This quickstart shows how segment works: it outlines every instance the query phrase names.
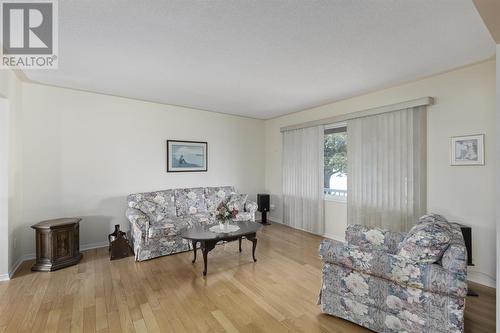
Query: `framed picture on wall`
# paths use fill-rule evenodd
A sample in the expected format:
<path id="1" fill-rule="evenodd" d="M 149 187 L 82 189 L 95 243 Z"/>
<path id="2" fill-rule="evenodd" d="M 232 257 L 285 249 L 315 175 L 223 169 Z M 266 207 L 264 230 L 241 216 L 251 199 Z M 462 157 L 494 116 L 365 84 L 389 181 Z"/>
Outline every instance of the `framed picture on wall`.
<path id="1" fill-rule="evenodd" d="M 206 142 L 189 141 L 167 140 L 167 172 L 207 172 L 208 147 L 208 143 Z"/>
<path id="2" fill-rule="evenodd" d="M 461 136 L 451 137 L 451 165 L 485 165 L 484 152 L 484 134 L 479 135 L 475 135 Z"/>

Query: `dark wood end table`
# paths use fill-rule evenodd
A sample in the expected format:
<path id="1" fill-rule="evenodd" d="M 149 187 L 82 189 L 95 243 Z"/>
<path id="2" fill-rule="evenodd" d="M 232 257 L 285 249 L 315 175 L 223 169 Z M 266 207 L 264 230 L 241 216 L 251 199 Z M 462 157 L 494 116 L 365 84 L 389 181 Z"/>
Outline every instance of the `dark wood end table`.
<path id="1" fill-rule="evenodd" d="M 206 276 L 207 272 L 207 257 L 209 252 L 214 249 L 217 244 L 222 241 L 227 242 L 238 240 L 239 242 L 239 252 L 242 252 L 242 239 L 244 238 L 252 242 L 252 257 L 255 263 L 257 261 L 255 253 L 257 242 L 256 233 L 263 226 L 255 222 L 245 221 L 241 221 L 237 222 L 230 222 L 231 224 L 236 225 L 241 229 L 233 232 L 223 233 L 216 233 L 209 230 L 209 228 L 214 226 L 217 224 L 193 226 L 181 233 L 182 238 L 190 240 L 192 243 L 194 257 L 192 261 L 193 265 L 196 261 L 197 255 L 197 246 L 199 242 L 202 251 L 204 263 L 204 268 L 203 275 Z"/>
<path id="2" fill-rule="evenodd" d="M 62 218 L 58 219 L 43 221 L 32 226 L 35 231 L 36 255 L 36 263 L 30 268 L 34 271 L 52 271 L 69 266 L 77 264 L 80 260 L 82 256 L 79 246 L 79 226 L 80 218 Z"/>

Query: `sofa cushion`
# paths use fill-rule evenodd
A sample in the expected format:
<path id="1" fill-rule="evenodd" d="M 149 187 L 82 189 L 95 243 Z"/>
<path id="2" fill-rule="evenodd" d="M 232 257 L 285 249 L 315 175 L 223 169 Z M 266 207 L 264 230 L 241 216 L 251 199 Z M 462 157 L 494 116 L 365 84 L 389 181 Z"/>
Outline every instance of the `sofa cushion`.
<path id="1" fill-rule="evenodd" d="M 247 194 L 242 194 L 232 193 L 227 203 L 228 208 L 231 210 L 235 209 L 239 212 L 244 212 L 245 206 L 248 196 Z"/>
<path id="2" fill-rule="evenodd" d="M 187 224 L 179 218 L 173 219 L 167 219 L 150 224 L 148 231 L 148 238 L 158 238 L 171 237 L 175 236 L 179 233 L 181 229 L 187 227 Z"/>
<path id="3" fill-rule="evenodd" d="M 450 224 L 443 221 L 433 220 L 435 221 L 429 221 L 415 225 L 408 233 L 401 243 L 400 243 L 398 255 L 402 256 L 421 263 L 434 263 L 439 261 L 450 244 L 453 236 Z"/>
<path id="4" fill-rule="evenodd" d="M 156 222 L 150 225 L 148 232 L 148 238 L 160 238 L 177 236 L 188 227 L 196 225 L 205 224 L 211 224 L 215 222 L 214 218 L 207 214 L 197 214 L 184 217 L 178 217 L 165 219 L 161 221 Z"/>
<path id="5" fill-rule="evenodd" d="M 215 211 L 222 201 L 230 199 L 230 194 L 234 192 L 234 187 L 230 186 L 225 186 L 221 187 L 209 187 L 205 189 L 205 197 L 209 213 L 215 212 Z"/>
<path id="6" fill-rule="evenodd" d="M 177 215 L 178 217 L 193 215 L 201 213 L 208 213 L 205 197 L 205 188 L 189 188 L 187 189 L 175 189 L 175 202 Z"/>
<path id="7" fill-rule="evenodd" d="M 151 223 L 168 218 L 177 217 L 176 212 L 174 196 L 174 190 L 161 191 L 132 194 L 127 197 L 128 207 L 138 209 L 147 215 Z"/>

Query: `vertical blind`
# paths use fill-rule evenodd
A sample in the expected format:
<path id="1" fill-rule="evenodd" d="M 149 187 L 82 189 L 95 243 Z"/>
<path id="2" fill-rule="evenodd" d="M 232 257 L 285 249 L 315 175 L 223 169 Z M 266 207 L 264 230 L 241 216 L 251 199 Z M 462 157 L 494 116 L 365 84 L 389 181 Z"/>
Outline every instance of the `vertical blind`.
<path id="1" fill-rule="evenodd" d="M 348 169 L 348 223 L 382 227 L 396 231 L 408 231 L 419 216 L 425 214 L 426 208 L 426 105 L 402 110 L 348 120 L 348 145 L 347 149 Z"/>
<path id="2" fill-rule="evenodd" d="M 295 228 L 319 234 L 324 234 L 323 180 L 324 162 L 323 148 L 324 140 L 324 126 L 311 127 L 288 131 L 283 133 L 283 219 L 283 223 Z"/>

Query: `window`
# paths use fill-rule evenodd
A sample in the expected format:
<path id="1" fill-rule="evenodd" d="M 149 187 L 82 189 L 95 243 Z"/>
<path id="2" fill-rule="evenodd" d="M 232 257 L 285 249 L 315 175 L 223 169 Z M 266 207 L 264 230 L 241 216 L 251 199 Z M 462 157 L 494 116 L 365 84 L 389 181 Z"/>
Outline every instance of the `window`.
<path id="1" fill-rule="evenodd" d="M 347 197 L 347 128 L 345 124 L 338 124 L 325 129 L 324 136 L 324 189 L 325 199 L 330 200 L 335 200 L 346 201 Z"/>

